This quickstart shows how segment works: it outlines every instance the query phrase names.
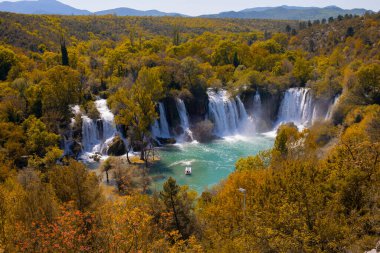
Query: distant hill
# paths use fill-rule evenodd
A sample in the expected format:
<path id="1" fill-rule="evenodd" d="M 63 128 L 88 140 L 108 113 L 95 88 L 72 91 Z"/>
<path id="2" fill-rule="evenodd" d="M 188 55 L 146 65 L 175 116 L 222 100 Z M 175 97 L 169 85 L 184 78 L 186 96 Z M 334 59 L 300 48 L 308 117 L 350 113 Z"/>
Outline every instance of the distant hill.
<path id="1" fill-rule="evenodd" d="M 129 8 L 115 8 L 117 9 L 113 9 L 96 12 L 93 14 L 99 15 L 103 15 L 114 14 L 118 16 L 185 16 L 185 15 L 178 13 L 169 13 L 163 12 L 156 10 L 152 10 L 142 11 Z"/>
<path id="2" fill-rule="evenodd" d="M 368 10 L 364 9 L 355 9 L 347 10 L 334 6 L 329 6 L 324 8 L 312 7 L 305 7 L 285 6 L 273 7 L 259 7 L 246 9 L 237 12 L 233 11 L 219 13 L 199 16 L 199 17 L 212 18 L 231 18 L 254 19 L 265 19 L 288 20 L 313 20 L 338 16 L 347 14 L 362 15 Z M 119 16 L 187 16 L 179 13 L 168 13 L 155 10 L 151 10 L 143 11 L 124 7 L 100 11 L 93 13 L 86 10 L 81 10 L 62 3 L 56 0 L 22 0 L 24 1 L 10 2 L 8 1 L 0 2 L 0 11 L 24 14 L 47 14 L 70 15 L 88 15 L 92 14 L 99 15 L 106 15 L 113 14 Z"/>
<path id="3" fill-rule="evenodd" d="M 90 11 L 77 9 L 65 4 L 55 0 L 36 0 L 34 1 L 26 1 L 10 2 L 6 1 L 4 2 L 0 2 L 0 11 L 17 13 L 26 14 L 47 14 L 70 15 L 87 15 L 92 13 Z"/>
<path id="4" fill-rule="evenodd" d="M 206 15 L 202 15 L 201 17 L 214 18 L 233 18 L 256 19 L 265 19 L 300 20 L 314 20 L 332 17 L 336 17 L 340 15 L 350 14 L 355 15 L 362 15 L 368 10 L 364 9 L 354 9 L 348 10 L 344 9 L 334 6 L 330 6 L 322 8 L 314 7 L 306 7 L 284 6 L 277 7 L 262 7 L 246 9 L 238 12 L 231 11 L 229 12 L 224 12 L 217 14 Z"/>

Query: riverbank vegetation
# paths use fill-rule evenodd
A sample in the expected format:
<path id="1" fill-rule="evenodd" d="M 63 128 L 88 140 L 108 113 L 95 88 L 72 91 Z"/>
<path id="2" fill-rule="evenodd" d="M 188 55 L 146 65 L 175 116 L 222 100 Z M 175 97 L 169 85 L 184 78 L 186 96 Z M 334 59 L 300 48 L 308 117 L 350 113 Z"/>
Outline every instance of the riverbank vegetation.
<path id="1" fill-rule="evenodd" d="M 317 22 L 236 20 L 185 18 L 144 18 L 43 16 L 0 13 L 0 251 L 19 252 L 223 252 L 361 252 L 372 249 L 380 237 L 380 14 L 370 14 L 359 17 L 348 16 Z M 317 100 L 328 101 L 340 95 L 339 101 L 330 121 L 320 122 L 301 132 L 290 123 L 279 128 L 274 149 L 237 161 L 235 172 L 213 189 L 206 191 L 199 196 L 186 186 L 179 186 L 171 177 L 159 192 L 146 195 L 150 179 L 134 162 L 121 165 L 111 160 L 101 168 L 107 173 L 113 165 L 113 173 L 107 176 L 115 181 L 118 192 L 114 197 L 104 194 L 101 178 L 75 159 L 79 156 L 63 157 L 63 138 L 74 117 L 70 106 L 79 105 L 92 118 L 99 117 L 93 101 L 98 97 L 106 98 L 133 147 L 141 152 L 141 158 L 147 162 L 152 145 L 150 127 L 157 118 L 157 102 L 169 103 L 175 97 L 183 98 L 199 138 L 209 141 L 212 121 L 202 121 L 207 111 L 207 89 L 226 89 L 232 94 L 240 94 L 243 101 L 259 90 L 263 97 L 266 112 L 273 120 L 283 92 L 290 87 L 309 87 Z M 76 143 L 72 149 L 77 155 L 81 149 L 80 116 L 72 129 Z M 172 122 L 179 121 L 178 116 L 169 112 Z M 245 195 L 239 192 L 239 187 L 246 190 Z"/>

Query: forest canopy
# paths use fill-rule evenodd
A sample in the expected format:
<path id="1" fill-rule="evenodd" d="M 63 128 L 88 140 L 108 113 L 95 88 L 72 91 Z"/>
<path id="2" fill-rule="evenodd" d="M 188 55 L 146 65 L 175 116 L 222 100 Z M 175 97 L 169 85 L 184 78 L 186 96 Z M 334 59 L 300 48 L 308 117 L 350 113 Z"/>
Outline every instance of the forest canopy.
<path id="1" fill-rule="evenodd" d="M 373 249 L 380 237 L 380 14 L 368 14 L 358 17 L 347 15 L 327 20 L 303 22 L 293 21 L 148 17 L 20 15 L 0 12 L 0 252 L 189 252 L 362 252 Z M 280 126 L 272 149 L 237 161 L 235 170 L 228 178 L 199 196 L 187 186 L 178 185 L 175 179 L 169 178 L 160 191 L 149 192 L 151 179 L 145 166 L 154 161 L 154 147 L 157 141 L 152 139 L 151 126 L 158 119 L 157 106 L 159 102 L 169 103 L 176 97 L 184 100 L 195 123 L 196 134 L 201 141 L 209 141 L 213 126 L 212 121 L 201 121 L 207 106 L 207 89 L 225 90 L 244 99 L 259 90 L 264 97 L 272 99 L 274 111 L 267 110 L 272 120 L 283 92 L 292 87 L 308 87 L 319 101 L 328 102 L 339 97 L 339 101 L 329 121 L 319 122 L 301 132 L 293 123 Z M 102 184 L 102 178 L 79 161 L 82 118 L 74 113 L 75 104 L 90 120 L 99 119 L 99 114 L 94 103 L 97 98 L 105 98 L 128 141 L 128 149 L 140 150 L 142 163 L 129 159 L 126 163 L 113 158 L 102 164 L 101 173 L 115 181 L 115 188 Z M 70 130 L 73 137 L 72 154 L 64 155 L 65 134 Z M 238 188 L 244 188 L 246 195 L 240 194 Z M 124 142 L 121 136 L 116 142 Z"/>

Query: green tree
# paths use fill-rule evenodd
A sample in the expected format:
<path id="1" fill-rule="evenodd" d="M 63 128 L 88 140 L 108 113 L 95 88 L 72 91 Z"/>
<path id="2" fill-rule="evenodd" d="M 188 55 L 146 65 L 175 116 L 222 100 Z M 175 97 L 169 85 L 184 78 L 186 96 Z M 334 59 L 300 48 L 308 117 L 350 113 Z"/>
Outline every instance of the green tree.
<path id="1" fill-rule="evenodd" d="M 176 230 L 181 234 L 182 238 L 186 239 L 190 236 L 192 231 L 194 227 L 194 221 L 192 216 L 193 204 L 193 199 L 187 191 L 187 188 L 181 188 L 178 184 L 177 186 L 176 180 L 171 177 L 163 184 L 163 189 L 160 193 L 160 197 L 164 203 L 167 211 L 173 215 L 173 223 L 171 227 L 172 229 Z"/>
<path id="2" fill-rule="evenodd" d="M 353 37 L 355 33 L 355 31 L 353 27 L 348 27 L 346 33 L 346 37 Z"/>
<path id="3" fill-rule="evenodd" d="M 30 155 L 36 155 L 40 157 L 44 157 L 52 148 L 57 147 L 59 142 L 60 138 L 59 136 L 53 133 L 49 132 L 45 124 L 39 119 L 34 116 L 30 116 L 27 120 L 24 121 L 22 125 L 27 138 L 26 145 L 26 149 Z"/>
<path id="4" fill-rule="evenodd" d="M 293 75 L 298 79 L 301 84 L 306 84 L 307 81 L 310 80 L 312 71 L 312 67 L 310 62 L 303 57 L 298 57 L 295 62 L 294 64 Z"/>
<path id="5" fill-rule="evenodd" d="M 13 51 L 2 46 L 0 46 L 0 80 L 4 81 L 5 79 L 6 81 L 8 73 L 11 69 L 13 65 L 14 66 L 16 62 L 16 56 L 14 52 Z"/>
<path id="6" fill-rule="evenodd" d="M 293 123 L 289 124 L 283 125 L 277 130 L 277 134 L 274 145 L 273 150 L 279 153 L 282 157 L 286 157 L 289 153 L 290 144 L 295 142 L 296 141 L 297 141 L 300 136 L 298 129 Z"/>
<path id="7" fill-rule="evenodd" d="M 69 61 L 68 52 L 66 47 L 66 43 L 67 42 L 63 41 L 61 43 L 61 49 L 62 65 L 65 66 L 69 66 Z"/>
<path id="8" fill-rule="evenodd" d="M 145 150 L 146 151 L 150 142 L 150 127 L 158 117 L 156 110 L 156 104 L 163 94 L 163 84 L 160 78 L 160 73 L 158 68 L 147 69 L 149 68 L 143 68 L 139 73 L 137 80 L 129 90 L 124 88 L 119 90 L 114 96 L 113 99 L 118 112 L 116 118 L 117 123 L 125 125 L 128 129 L 128 134 L 132 136 L 131 140 L 135 141 L 133 145 L 139 147 L 141 154 L 140 158 L 148 163 Z"/>
<path id="9" fill-rule="evenodd" d="M 80 75 L 77 71 L 65 66 L 56 66 L 47 72 L 45 80 L 41 82 L 42 90 L 42 108 L 45 120 L 45 122 L 49 123 L 49 127 L 55 130 L 59 129 L 59 124 L 68 121 L 70 114 L 68 113 L 70 105 L 74 105 L 79 103 L 82 97 L 82 85 L 80 81 Z"/>

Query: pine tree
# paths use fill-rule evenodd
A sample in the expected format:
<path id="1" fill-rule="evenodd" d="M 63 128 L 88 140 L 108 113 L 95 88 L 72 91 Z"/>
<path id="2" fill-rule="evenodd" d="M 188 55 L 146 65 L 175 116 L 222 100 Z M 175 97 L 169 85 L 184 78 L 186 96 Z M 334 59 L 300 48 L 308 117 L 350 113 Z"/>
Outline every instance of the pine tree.
<path id="1" fill-rule="evenodd" d="M 63 39 L 61 42 L 61 49 L 62 61 L 62 65 L 65 66 L 69 66 L 69 59 L 67 50 L 65 41 Z"/>
<path id="2" fill-rule="evenodd" d="M 240 60 L 239 60 L 237 52 L 235 50 L 233 58 L 233 64 L 235 67 L 235 68 L 239 66 L 240 64 Z"/>
<path id="3" fill-rule="evenodd" d="M 173 218 L 174 224 L 168 227 L 178 231 L 185 240 L 190 236 L 192 231 L 194 231 L 194 224 L 191 213 L 193 200 L 189 196 L 186 190 L 182 189 L 176 182 L 176 180 L 171 177 L 163 184 L 163 191 L 160 192 L 160 196 L 165 205 L 167 211 L 173 214 Z"/>
<path id="4" fill-rule="evenodd" d="M 348 27 L 346 33 L 346 37 L 350 37 L 354 36 L 355 32 L 353 27 Z"/>
<path id="5" fill-rule="evenodd" d="M 286 29 L 285 27 L 286 33 L 290 34 L 288 33 L 290 33 L 292 29 L 290 25 L 286 25 Z"/>

